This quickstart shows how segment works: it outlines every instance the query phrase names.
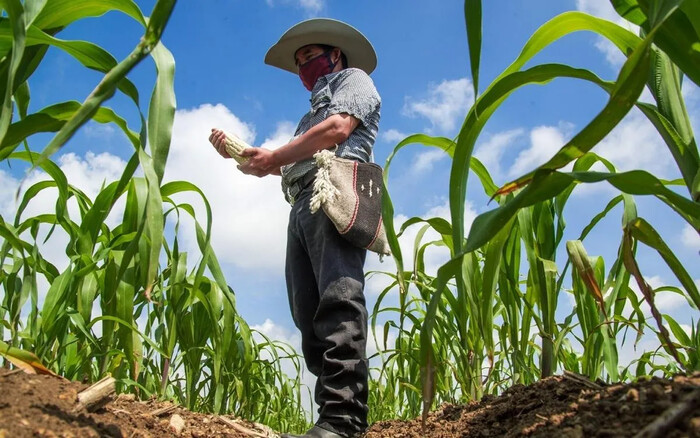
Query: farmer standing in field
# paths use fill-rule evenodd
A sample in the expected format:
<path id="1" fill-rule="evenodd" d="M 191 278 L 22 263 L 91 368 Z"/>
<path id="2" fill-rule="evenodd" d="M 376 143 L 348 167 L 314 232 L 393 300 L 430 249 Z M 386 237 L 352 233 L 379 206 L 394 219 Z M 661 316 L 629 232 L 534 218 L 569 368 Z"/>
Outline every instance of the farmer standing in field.
<path id="1" fill-rule="evenodd" d="M 364 294 L 364 265 L 366 250 L 350 243 L 341 236 L 327 216 L 321 212 L 310 214 L 309 204 L 316 167 L 313 155 L 318 151 L 337 147 L 336 156 L 366 162 L 370 162 L 379 124 L 381 100 L 369 75 L 376 67 L 377 59 L 371 43 L 356 29 L 340 21 L 329 19 L 311 19 L 292 26 L 265 55 L 265 63 L 299 75 L 302 83 L 310 92 L 311 109 L 302 118 L 291 141 L 278 149 L 248 148 L 240 154 L 250 159 L 239 167 L 244 173 L 257 176 L 281 175 L 284 195 L 292 206 L 289 218 L 286 263 L 286 280 L 292 317 L 302 336 L 302 350 L 308 369 L 316 376 L 315 399 L 319 407 L 319 418 L 315 426 L 302 436 L 320 438 L 350 437 L 363 432 L 367 428 L 368 362 L 366 357 L 367 315 Z M 210 140 L 222 156 L 229 158 L 225 150 L 225 133 L 213 128 Z M 286 434 L 282 437 L 298 437 Z"/>

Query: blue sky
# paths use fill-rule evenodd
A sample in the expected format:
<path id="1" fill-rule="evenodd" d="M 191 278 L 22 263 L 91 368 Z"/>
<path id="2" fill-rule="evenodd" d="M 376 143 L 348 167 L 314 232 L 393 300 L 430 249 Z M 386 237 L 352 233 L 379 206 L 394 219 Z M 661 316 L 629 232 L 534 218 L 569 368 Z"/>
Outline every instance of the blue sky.
<path id="1" fill-rule="evenodd" d="M 289 139 L 299 118 L 308 110 L 308 93 L 296 76 L 263 64 L 264 53 L 286 29 L 302 19 L 318 16 L 331 17 L 351 23 L 373 41 L 380 62 L 372 77 L 383 100 L 379 137 L 375 145 L 375 161 L 383 164 L 396 143 L 409 134 L 421 132 L 454 138 L 473 99 L 463 15 L 463 2 L 455 0 L 426 1 L 248 0 L 183 0 L 178 3 L 162 40 L 176 57 L 176 90 L 178 110 L 166 180 L 190 179 L 206 192 L 214 212 L 214 246 L 236 295 L 240 313 L 251 324 L 275 337 L 299 344 L 288 309 L 283 272 L 287 211 L 276 176 L 261 180 L 238 173 L 232 161 L 221 160 L 206 141 L 211 126 L 234 132 L 256 146 L 277 147 Z M 475 152 L 488 166 L 498 184 L 520 175 L 546 160 L 601 109 L 607 99 L 605 93 L 591 85 L 571 80 L 558 80 L 545 86 L 526 88 L 515 93 L 486 126 Z M 537 2 L 485 1 L 480 90 L 484 89 L 517 55 L 530 34 L 546 20 L 562 12 L 577 9 L 616 20 L 607 0 L 542 0 Z M 401 152 L 392 165 L 389 188 L 395 204 L 399 223 L 411 216 L 448 216 L 447 187 L 450 161 L 440 154 L 417 145 Z M 89 123 L 56 157 L 72 183 L 94 196 L 103 181 L 117 179 L 133 149 L 114 127 Z M 595 150 L 621 169 L 642 168 L 668 179 L 680 176 L 660 137 L 638 112 L 634 112 Z M 67 55 L 52 49 L 31 81 L 32 112 L 56 102 L 86 97 L 102 75 L 86 70 Z M 545 50 L 530 63 L 559 62 L 590 69 L 605 79 L 615 79 L 622 58 L 593 34 L 583 33 L 568 36 Z M 115 12 L 102 17 L 84 20 L 59 35 L 64 39 L 91 39 L 122 60 L 138 42 L 142 30 L 133 20 Z M 658 201 L 638 197 L 639 213 L 656 227 L 696 279 L 700 279 L 698 256 L 700 237 Z M 578 188 L 566 211 L 568 239 L 573 239 L 615 193 L 610 187 Z M 604 255 L 609 268 L 620 240 L 621 209 L 617 207 L 585 243 L 590 255 Z M 642 271 L 653 286 L 678 283 L 656 255 L 641 249 L 639 259 Z M 141 103 L 146 107 L 153 83 L 154 64 L 146 59 L 130 76 L 141 92 Z M 659 304 L 685 326 L 699 315 L 676 297 L 665 293 Z M 467 204 L 468 220 L 490 208 L 476 178 L 470 177 Z M 700 118 L 700 91 L 688 80 L 684 90 L 696 133 Z M 107 102 L 136 128 L 139 118 L 129 101 L 119 94 Z M 22 167 L 1 168 L 0 183 L 7 187 L 16 186 Z M 60 266 L 64 244 L 59 235 L 47 242 L 46 250 Z M 368 306 L 372 307 L 384 280 L 376 277 L 367 283 Z M 13 189 L 0 194 L 0 213 L 11 218 Z M 445 260 L 445 253 L 437 250 L 428 253 L 428 264 L 433 270 Z M 381 264 L 370 254 L 366 269 L 392 270 L 391 260 Z M 193 232 L 186 229 L 181 232 L 185 247 L 197 253 Z M 51 199 L 36 200 L 30 208 L 37 212 L 51 208 Z M 37 136 L 30 143 L 33 148 L 42 149 L 49 137 Z M 155 1 L 136 1 L 147 15 Z M 563 312 L 569 313 L 569 298 L 561 298 Z M 566 255 L 561 254 L 558 263 L 562 269 Z M 118 211 L 109 220 L 118 221 Z"/>

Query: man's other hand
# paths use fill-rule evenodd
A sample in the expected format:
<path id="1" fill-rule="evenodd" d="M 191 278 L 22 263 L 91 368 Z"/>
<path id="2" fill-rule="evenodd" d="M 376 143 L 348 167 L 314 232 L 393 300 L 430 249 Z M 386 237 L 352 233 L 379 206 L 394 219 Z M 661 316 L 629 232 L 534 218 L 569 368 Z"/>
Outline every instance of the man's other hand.
<path id="1" fill-rule="evenodd" d="M 211 134 L 209 138 L 210 142 L 221 156 L 225 158 L 232 158 L 226 151 L 226 134 L 221 130 L 214 128 L 211 129 Z"/>
<path id="2" fill-rule="evenodd" d="M 247 162 L 238 166 L 238 167 L 243 173 L 259 177 L 263 177 L 272 174 L 279 175 L 279 166 L 276 161 L 275 156 L 273 151 L 263 148 L 258 147 L 254 148 L 247 148 L 242 151 L 240 155 L 249 158 Z"/>

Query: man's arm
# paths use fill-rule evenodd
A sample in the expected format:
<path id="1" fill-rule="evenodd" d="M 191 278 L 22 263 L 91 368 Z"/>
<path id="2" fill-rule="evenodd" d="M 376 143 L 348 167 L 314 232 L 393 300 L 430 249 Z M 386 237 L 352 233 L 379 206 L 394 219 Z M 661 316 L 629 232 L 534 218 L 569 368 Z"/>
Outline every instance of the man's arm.
<path id="1" fill-rule="evenodd" d="M 347 140 L 350 135 L 359 124 L 359 120 L 351 115 L 342 113 L 332 115 L 310 129 L 287 144 L 273 151 L 262 148 L 249 148 L 242 151 L 241 155 L 251 159 L 238 167 L 244 173 L 261 177 L 271 174 L 279 174 L 279 167 L 312 157 L 317 151 L 328 149 Z"/>

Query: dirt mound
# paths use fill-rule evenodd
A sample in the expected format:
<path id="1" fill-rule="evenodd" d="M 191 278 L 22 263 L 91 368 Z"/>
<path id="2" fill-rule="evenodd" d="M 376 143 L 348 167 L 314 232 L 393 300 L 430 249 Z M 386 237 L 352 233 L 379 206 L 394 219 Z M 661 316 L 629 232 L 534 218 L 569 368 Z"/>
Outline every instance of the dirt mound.
<path id="1" fill-rule="evenodd" d="M 669 418 L 668 413 L 676 409 L 677 418 L 659 437 L 700 437 L 700 373 L 689 377 L 677 376 L 672 381 L 659 379 L 624 385 L 599 385 L 573 375 L 551 377 L 529 386 L 516 385 L 498 397 L 485 397 L 482 401 L 463 406 L 444 405 L 429 415 L 423 435 L 420 420 L 383 422 L 372 425 L 364 438 L 455 437 L 514 437 L 518 436 L 575 438 L 580 437 L 619 437 L 632 436 L 659 418 Z M 0 438 L 45 437 L 59 438 L 97 437 L 153 438 L 177 436 L 171 425 L 171 419 L 176 413 L 184 422 L 180 437 L 188 438 L 211 437 L 243 438 L 276 436 L 267 427 L 224 416 L 193 413 L 168 403 L 152 401 L 140 402 L 124 394 L 95 413 L 76 412 L 76 395 L 88 386 L 56 378 L 0 370 Z"/>
<path id="2" fill-rule="evenodd" d="M 71 382 L 54 377 L 13 372 L 0 370 L 0 438 L 44 437 L 49 438 L 100 438 L 104 437 L 143 438 L 178 437 L 171 425 L 172 416 L 177 415 L 184 421 L 184 426 L 179 436 L 186 438 L 243 438 L 275 436 L 272 432 L 259 425 L 224 416 L 194 413 L 166 402 L 148 401 L 144 402 L 136 401 L 133 396 L 121 395 L 105 407 L 93 413 L 75 412 L 77 394 L 89 386 L 75 382 Z"/>
<path id="3" fill-rule="evenodd" d="M 681 417 L 661 432 L 663 437 L 700 437 L 700 373 L 691 377 L 677 376 L 671 381 L 655 378 L 651 380 L 632 384 L 607 386 L 595 384 L 575 375 L 557 376 L 547 378 L 530 386 L 516 385 L 497 397 L 485 397 L 480 401 L 464 406 L 445 405 L 430 414 L 426 422 L 425 433 L 421 434 L 421 420 L 385 422 L 374 424 L 366 434 L 366 438 L 387 438 L 432 437 L 436 438 L 519 437 L 560 437 L 564 438 L 593 437 L 632 437 L 665 413 L 664 418 L 668 416 L 667 410 L 686 409 L 677 413 Z"/>

